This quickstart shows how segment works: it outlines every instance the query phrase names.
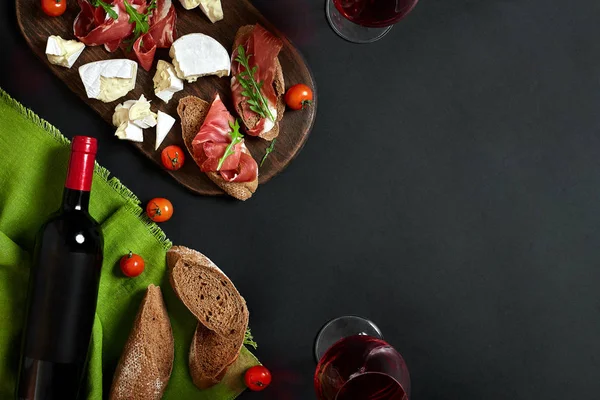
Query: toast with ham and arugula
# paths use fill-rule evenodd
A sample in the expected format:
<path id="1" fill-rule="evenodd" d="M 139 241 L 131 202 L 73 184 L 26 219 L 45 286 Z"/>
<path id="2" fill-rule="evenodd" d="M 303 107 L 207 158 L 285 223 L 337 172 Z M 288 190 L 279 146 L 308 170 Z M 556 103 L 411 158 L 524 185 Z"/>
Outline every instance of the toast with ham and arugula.
<path id="1" fill-rule="evenodd" d="M 185 145 L 202 172 L 206 173 L 209 178 L 229 195 L 243 201 L 251 197 L 258 187 L 258 165 L 245 145 L 243 137 L 239 132 L 239 124 L 229 112 L 217 94 L 211 104 L 197 97 L 189 96 L 180 100 L 177 110 L 181 120 L 183 138 Z"/>
<path id="2" fill-rule="evenodd" d="M 177 296 L 197 319 L 198 323 L 190 349 L 189 356 L 190 374 L 194 383 L 198 388 L 203 389 L 213 386 L 222 380 L 229 366 L 235 362 L 243 345 L 249 319 L 249 314 L 245 301 L 228 277 L 209 259 L 201 253 L 181 246 L 174 246 L 167 253 L 167 262 L 171 284 Z"/>
<path id="3" fill-rule="evenodd" d="M 110 392 L 110 400 L 161 400 L 171 375 L 174 358 L 174 342 L 170 320 L 168 316 L 160 288 L 151 284 L 147 287 L 147 291 L 142 301 L 131 332 L 121 356 L 114 377 Z"/>
<path id="4" fill-rule="evenodd" d="M 248 135 L 261 137 L 266 140 L 271 141 L 279 135 L 279 122 L 283 117 L 285 106 L 284 100 L 285 88 L 283 73 L 278 57 L 279 53 L 283 46 L 283 42 L 260 25 L 244 25 L 237 31 L 232 52 L 231 73 L 231 88 L 235 107 L 245 126 L 245 130 Z"/>

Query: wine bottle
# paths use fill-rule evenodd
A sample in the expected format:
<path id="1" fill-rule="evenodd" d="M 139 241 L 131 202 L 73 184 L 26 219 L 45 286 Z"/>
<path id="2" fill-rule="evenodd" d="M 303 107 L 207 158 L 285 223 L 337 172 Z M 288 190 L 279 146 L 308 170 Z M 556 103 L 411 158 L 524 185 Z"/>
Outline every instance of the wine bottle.
<path id="1" fill-rule="evenodd" d="M 16 395 L 18 400 L 68 400 L 77 398 L 85 372 L 87 356 L 94 321 L 103 255 L 103 237 L 99 225 L 88 213 L 97 144 L 96 138 L 77 136 L 72 141 L 70 158 L 61 208 L 42 227 L 36 239 L 32 268 L 30 272 L 26 315 Z"/>

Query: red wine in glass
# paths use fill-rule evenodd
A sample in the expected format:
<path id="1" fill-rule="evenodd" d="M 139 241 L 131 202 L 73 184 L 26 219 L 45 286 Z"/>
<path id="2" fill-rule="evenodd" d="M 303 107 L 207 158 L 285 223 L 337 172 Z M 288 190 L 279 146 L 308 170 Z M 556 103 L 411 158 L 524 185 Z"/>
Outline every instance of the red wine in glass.
<path id="1" fill-rule="evenodd" d="M 414 8 L 418 0 L 327 0 L 327 5 L 326 10 L 328 18 L 334 30 L 341 36 L 347 40 L 357 43 L 367 43 L 372 42 L 381 38 L 390 30 L 392 25 L 398 22 L 402 19 Z M 332 3 L 335 7 L 331 7 Z"/>
<path id="2" fill-rule="evenodd" d="M 364 335 L 355 335 L 341 339 L 328 349 L 320 360 L 315 373 L 314 382 L 318 400 L 408 400 L 410 391 L 410 379 L 407 367 L 401 355 L 390 345 L 381 339 Z"/>

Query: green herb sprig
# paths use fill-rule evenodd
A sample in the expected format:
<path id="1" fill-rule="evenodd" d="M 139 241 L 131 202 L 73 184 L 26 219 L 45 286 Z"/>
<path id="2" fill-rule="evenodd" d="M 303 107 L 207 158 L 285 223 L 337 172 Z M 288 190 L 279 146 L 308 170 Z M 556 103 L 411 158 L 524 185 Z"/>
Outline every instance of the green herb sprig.
<path id="1" fill-rule="evenodd" d="M 247 328 L 245 335 L 243 344 L 247 346 L 251 346 L 252 347 L 256 350 L 258 346 L 259 345 L 255 342 L 250 330 L 250 328 Z"/>
<path id="2" fill-rule="evenodd" d="M 112 7 L 112 5 L 108 4 L 105 2 L 101 0 L 93 0 L 92 5 L 97 8 L 98 7 L 102 7 L 105 11 L 112 19 L 116 20 L 118 19 L 118 15 Z"/>
<path id="3" fill-rule="evenodd" d="M 269 155 L 274 149 L 276 139 L 273 139 L 270 144 L 268 148 L 267 148 L 263 157 L 260 164 L 260 166 L 261 168 L 263 164 Z"/>
<path id="4" fill-rule="evenodd" d="M 125 8 L 130 17 L 129 22 L 134 24 L 134 28 L 132 37 L 127 40 L 128 45 L 128 51 L 132 50 L 134 44 L 138 38 L 149 31 L 150 27 L 148 19 L 152 14 L 152 11 L 157 8 L 156 0 L 151 0 L 151 1 L 146 10 L 146 13 L 143 14 L 139 12 L 126 0 L 124 0 Z"/>
<path id="5" fill-rule="evenodd" d="M 217 168 L 217 171 L 220 171 L 226 159 L 235 152 L 234 147 L 243 140 L 243 134 L 239 132 L 240 126 L 237 118 L 234 123 L 230 122 L 229 121 L 229 125 L 232 130 L 230 134 L 232 140 L 227 147 L 224 154 L 219 161 Z"/>
<path id="6" fill-rule="evenodd" d="M 249 63 L 249 59 L 252 55 L 246 55 L 243 45 L 239 45 L 236 60 L 245 70 L 238 74 L 237 78 L 243 88 L 242 95 L 247 98 L 250 109 L 259 115 L 263 118 L 268 118 L 272 121 L 276 120 L 268 106 L 267 100 L 261 92 L 264 82 L 262 81 L 258 82 L 255 77 L 255 75 L 258 70 L 258 66 L 250 68 Z"/>

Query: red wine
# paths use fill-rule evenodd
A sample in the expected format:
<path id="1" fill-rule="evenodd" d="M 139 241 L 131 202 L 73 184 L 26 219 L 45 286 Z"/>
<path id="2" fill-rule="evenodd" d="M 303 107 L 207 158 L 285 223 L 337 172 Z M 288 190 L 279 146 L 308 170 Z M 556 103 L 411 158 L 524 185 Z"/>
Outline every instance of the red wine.
<path id="1" fill-rule="evenodd" d="M 89 202 L 97 143 L 94 138 L 77 136 L 72 141 L 71 154 L 61 209 L 44 224 L 37 237 L 32 267 L 30 273 L 26 317 L 16 397 L 20 400 L 68 400 L 77 398 L 84 374 L 95 314 L 103 253 L 103 237 L 99 226 L 88 213 Z"/>
<path id="2" fill-rule="evenodd" d="M 318 364 L 315 376 L 315 389 L 320 400 L 408 400 L 408 395 L 410 391 L 410 379 L 407 367 L 402 357 L 394 348 L 384 341 L 376 338 L 364 335 L 357 335 L 344 338 L 337 342 L 327 351 Z"/>
<path id="3" fill-rule="evenodd" d="M 383 27 L 392 25 L 406 16 L 414 7 L 418 0 L 334 0 L 336 8 L 349 20 L 357 24 L 368 27 Z"/>

